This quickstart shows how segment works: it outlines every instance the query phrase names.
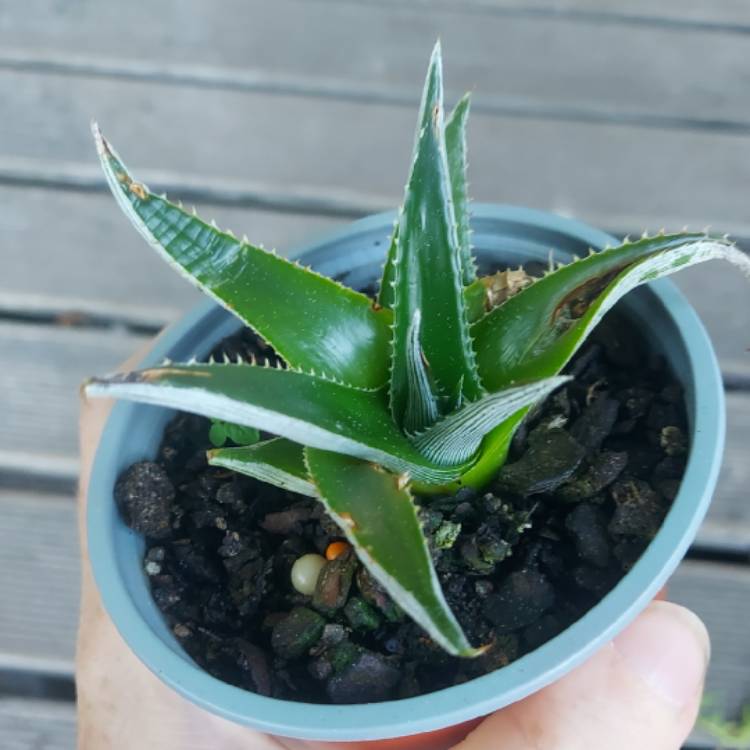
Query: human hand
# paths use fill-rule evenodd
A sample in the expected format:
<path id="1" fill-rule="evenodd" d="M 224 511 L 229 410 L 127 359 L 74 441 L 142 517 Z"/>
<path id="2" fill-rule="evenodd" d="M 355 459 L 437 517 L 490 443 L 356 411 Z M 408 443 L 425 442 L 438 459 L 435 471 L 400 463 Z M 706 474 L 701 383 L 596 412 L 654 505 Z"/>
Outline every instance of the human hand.
<path id="1" fill-rule="evenodd" d="M 443 733 L 383 742 L 351 743 L 318 743 L 275 738 L 235 724 L 200 709 L 164 685 L 129 650 L 104 610 L 94 583 L 87 554 L 85 511 L 88 482 L 94 455 L 111 403 L 99 400 L 82 403 L 80 432 L 81 466 L 79 525 L 82 553 L 82 595 L 77 660 L 79 750 L 131 750 L 142 747 L 175 750 L 449 750 L 585 750 L 602 747 L 611 750 L 677 750 L 688 735 L 697 716 L 709 654 L 709 637 L 701 621 L 690 611 L 668 602 L 653 602 L 629 628 L 580 667 L 549 687 L 486 718 L 468 737 L 457 745 Z M 131 369 L 138 357 L 122 367 Z"/>

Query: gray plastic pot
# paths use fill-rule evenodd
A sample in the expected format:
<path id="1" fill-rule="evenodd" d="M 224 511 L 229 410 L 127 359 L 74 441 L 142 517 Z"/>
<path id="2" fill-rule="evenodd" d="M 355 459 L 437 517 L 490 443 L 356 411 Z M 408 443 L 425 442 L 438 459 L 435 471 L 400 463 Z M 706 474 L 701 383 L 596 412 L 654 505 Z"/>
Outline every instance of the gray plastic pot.
<path id="1" fill-rule="evenodd" d="M 195 704 L 233 721 L 271 734 L 312 740 L 351 741 L 402 737 L 460 724 L 517 701 L 561 677 L 621 631 L 653 598 L 682 559 L 706 512 L 717 478 L 725 435 L 724 399 L 720 373 L 712 346 L 696 313 L 669 281 L 658 281 L 627 296 L 620 307 L 647 337 L 654 349 L 664 355 L 685 388 L 692 447 L 681 489 L 660 531 L 631 571 L 585 616 L 549 642 L 504 668 L 464 684 L 419 697 L 385 703 L 347 706 L 313 705 L 266 698 L 223 683 L 199 668 L 177 643 L 153 601 L 142 567 L 144 541 L 121 522 L 112 496 L 116 477 L 132 462 L 154 456 L 171 412 L 162 408 L 122 402 L 115 405 L 99 445 L 89 489 L 88 540 L 94 575 L 107 611 L 130 648 L 155 675 Z M 484 262 L 516 264 L 533 259 L 545 262 L 552 247 L 558 260 L 615 242 L 609 235 L 572 220 L 518 207 L 475 205 L 473 215 L 475 254 Z M 305 262 L 353 287 L 363 287 L 377 278 L 387 245 L 394 215 L 381 214 L 353 223 L 344 230 L 301 249 Z M 141 365 L 156 365 L 166 357 L 176 361 L 203 355 L 238 327 L 237 321 L 221 308 L 207 302 L 163 333 Z"/>

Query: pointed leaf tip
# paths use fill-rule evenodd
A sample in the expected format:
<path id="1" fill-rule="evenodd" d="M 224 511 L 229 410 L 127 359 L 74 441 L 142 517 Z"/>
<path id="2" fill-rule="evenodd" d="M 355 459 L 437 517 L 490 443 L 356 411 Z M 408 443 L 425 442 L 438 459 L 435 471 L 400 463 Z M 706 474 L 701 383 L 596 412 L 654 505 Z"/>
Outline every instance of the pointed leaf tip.
<path id="1" fill-rule="evenodd" d="M 442 64 L 442 44 L 440 36 L 438 36 L 432 50 L 431 57 L 431 64 L 434 63 Z"/>
<path id="2" fill-rule="evenodd" d="M 146 186 L 135 181 L 120 158 L 96 127 L 94 134 L 107 182 L 120 207 L 146 241 L 177 271 L 258 333 L 291 365 L 316 368 L 356 387 L 380 388 L 387 382 L 390 332 L 390 311 L 373 311 L 370 298 L 317 273 L 305 270 L 283 258 L 236 238 L 232 233 L 221 231 L 214 222 L 206 223 L 180 206 L 150 192 Z M 287 304 L 291 298 L 306 306 L 307 314 L 299 316 L 299 306 Z"/>
<path id="3" fill-rule="evenodd" d="M 679 233 L 625 242 L 618 247 L 603 250 L 561 267 L 520 292 L 477 322 L 472 329 L 476 347 L 478 364 L 485 386 L 494 392 L 514 381 L 553 375 L 560 371 L 608 310 L 625 294 L 639 285 L 672 273 L 693 264 L 713 259 L 724 259 L 736 265 L 745 273 L 750 273 L 750 258 L 722 238 L 707 237 L 702 233 L 686 234 Z"/>
<path id="4" fill-rule="evenodd" d="M 282 438 L 275 438 L 252 445 L 234 448 L 220 448 L 209 451 L 207 455 L 209 464 L 213 466 L 219 466 L 257 479 L 296 493 L 317 498 L 317 490 L 308 476 L 301 445 Z"/>
<path id="5" fill-rule="evenodd" d="M 395 241 L 390 252 L 387 277 L 396 280 L 391 298 L 393 307 L 392 365 L 389 395 L 392 415 L 404 427 L 408 404 L 423 402 L 421 395 L 415 392 L 413 345 L 410 335 L 416 309 L 421 310 L 420 347 L 429 365 L 440 412 L 447 413 L 480 396 L 483 391 L 476 368 L 463 292 L 462 270 L 442 109 L 443 99 L 441 70 L 433 57 L 425 83 L 419 116 L 414 154 Z"/>
<path id="6" fill-rule="evenodd" d="M 363 564 L 400 607 L 406 611 L 429 635 L 437 644 L 453 655 L 471 657 L 479 655 L 479 650 L 472 648 L 444 597 L 422 529 L 416 506 L 403 477 L 394 475 L 368 463 L 329 452 L 306 448 L 305 454 L 308 471 L 328 512 L 340 527 Z"/>

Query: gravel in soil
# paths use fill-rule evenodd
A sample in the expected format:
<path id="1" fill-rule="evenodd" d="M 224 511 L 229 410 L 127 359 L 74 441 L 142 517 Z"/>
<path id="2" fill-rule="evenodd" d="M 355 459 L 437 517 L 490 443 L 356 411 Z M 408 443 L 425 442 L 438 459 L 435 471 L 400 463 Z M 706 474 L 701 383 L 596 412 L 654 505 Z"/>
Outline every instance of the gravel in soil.
<path id="1" fill-rule="evenodd" d="M 508 463 L 482 493 L 464 489 L 454 495 L 424 500 L 420 510 L 444 593 L 472 642 L 489 646 L 479 659 L 467 660 L 448 657 L 416 624 L 412 623 L 350 552 L 326 563 L 312 596 L 300 595 L 291 585 L 290 570 L 297 559 L 309 553 L 322 554 L 341 534 L 318 502 L 206 464 L 209 421 L 181 413 L 167 426 L 157 458 L 128 467 L 116 484 L 115 497 L 125 522 L 148 539 L 143 565 L 157 605 L 186 651 L 209 673 L 229 683 L 268 696 L 308 702 L 357 703 L 409 697 L 457 684 L 504 666 L 558 634 L 598 602 L 634 564 L 660 526 L 678 489 L 687 454 L 687 421 L 680 387 L 659 358 L 648 356 L 636 337 L 608 336 L 606 323 L 567 368 L 576 377 L 529 415 L 514 438 Z M 274 353 L 245 331 L 221 343 L 215 354 L 268 357 L 278 366 Z"/>

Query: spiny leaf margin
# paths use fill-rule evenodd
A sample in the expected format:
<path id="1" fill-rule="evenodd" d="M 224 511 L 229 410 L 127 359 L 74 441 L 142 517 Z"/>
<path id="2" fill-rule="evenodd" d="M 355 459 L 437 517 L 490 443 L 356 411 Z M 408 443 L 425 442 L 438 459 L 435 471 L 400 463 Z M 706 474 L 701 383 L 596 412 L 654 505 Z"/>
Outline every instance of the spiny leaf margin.
<path id="1" fill-rule="evenodd" d="M 476 279 L 476 266 L 471 249 L 470 215 L 468 205 L 466 128 L 470 105 L 470 94 L 466 93 L 460 100 L 447 120 L 445 126 L 446 148 L 461 264 L 463 285 L 471 285 Z M 392 231 L 388 249 L 379 284 L 378 303 L 385 308 L 392 308 L 394 299 L 395 267 L 398 236 L 398 220 Z"/>
<path id="2" fill-rule="evenodd" d="M 429 484 L 443 484 L 459 477 L 469 466 L 469 462 L 450 467 L 436 465 L 423 456 L 390 419 L 383 390 L 368 391 L 349 388 L 322 378 L 290 370 L 241 364 L 204 364 L 196 363 L 155 368 L 92 379 L 84 386 L 87 395 L 118 398 L 172 408 L 257 428 L 301 444 L 350 455 L 380 464 L 397 473 L 409 473 L 415 480 Z"/>
<path id="3" fill-rule="evenodd" d="M 750 259 L 728 239 L 711 237 L 702 233 L 686 234 L 682 233 L 645 238 L 601 251 L 563 265 L 539 279 L 491 311 L 472 326 L 479 369 L 486 387 L 491 391 L 502 389 L 516 382 L 554 375 L 562 369 L 604 314 L 622 297 L 637 286 L 693 264 L 717 258 L 730 261 L 748 273 Z M 566 304 L 572 304 L 580 293 L 594 295 L 585 301 L 586 311 L 573 318 L 562 315 Z M 654 261 L 640 277 L 628 273 L 641 264 L 666 255 L 667 261 Z"/>
<path id="4" fill-rule="evenodd" d="M 445 124 L 445 139 L 452 194 L 452 198 L 457 234 L 463 285 L 469 285 L 476 280 L 476 266 L 471 249 L 471 235 L 467 176 L 468 161 L 467 154 L 466 129 L 470 106 L 470 94 L 466 93 L 458 102 Z"/>
<path id="5" fill-rule="evenodd" d="M 146 241 L 180 274 L 228 310 L 267 341 L 291 367 L 327 373 L 331 379 L 358 387 L 382 387 L 388 380 L 391 311 L 376 308 L 371 299 L 311 270 L 254 245 L 245 238 L 239 240 L 230 232 L 224 232 L 162 196 L 155 195 L 144 185 L 136 181 L 94 122 L 92 127 L 102 167 L 109 186 L 119 206 Z M 310 300 L 304 316 L 298 314 L 299 306 Z"/>
<path id="6" fill-rule="evenodd" d="M 399 220 L 394 267 L 394 281 L 391 374 L 389 396 L 393 419 L 402 426 L 410 396 L 409 361 L 409 330 L 418 309 L 422 317 L 420 342 L 442 414 L 460 407 L 466 401 L 476 400 L 483 392 L 476 366 L 464 301 L 456 222 L 453 207 L 443 119 L 443 91 L 441 54 L 439 42 L 433 52 L 423 92 L 413 159 Z"/>

